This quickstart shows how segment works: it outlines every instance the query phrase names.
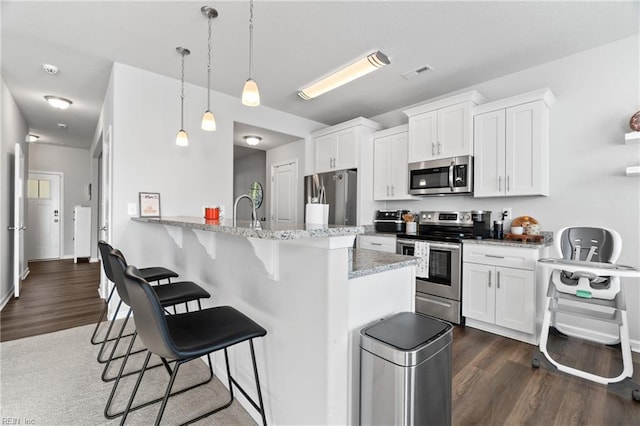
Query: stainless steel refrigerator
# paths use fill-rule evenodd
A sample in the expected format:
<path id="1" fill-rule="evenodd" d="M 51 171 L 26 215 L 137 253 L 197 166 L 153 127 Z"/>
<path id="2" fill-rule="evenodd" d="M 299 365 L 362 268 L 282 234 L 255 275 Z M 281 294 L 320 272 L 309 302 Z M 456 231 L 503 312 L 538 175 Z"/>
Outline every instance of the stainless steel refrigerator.
<path id="1" fill-rule="evenodd" d="M 329 204 L 329 208 L 328 223 L 336 225 L 349 225 L 353 226 L 357 225 L 357 169 L 350 169 L 305 176 L 305 191 L 304 202 L 308 203 L 315 198 L 320 202 Z"/>

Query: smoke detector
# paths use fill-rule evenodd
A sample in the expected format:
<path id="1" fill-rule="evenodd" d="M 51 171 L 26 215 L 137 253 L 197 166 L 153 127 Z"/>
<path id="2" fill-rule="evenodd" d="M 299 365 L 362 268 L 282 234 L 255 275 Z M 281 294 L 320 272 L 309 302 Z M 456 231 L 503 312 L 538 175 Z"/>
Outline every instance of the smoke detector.
<path id="1" fill-rule="evenodd" d="M 42 66 L 45 72 L 50 75 L 54 75 L 58 74 L 59 70 L 60 69 L 56 66 L 51 64 L 43 64 Z"/>

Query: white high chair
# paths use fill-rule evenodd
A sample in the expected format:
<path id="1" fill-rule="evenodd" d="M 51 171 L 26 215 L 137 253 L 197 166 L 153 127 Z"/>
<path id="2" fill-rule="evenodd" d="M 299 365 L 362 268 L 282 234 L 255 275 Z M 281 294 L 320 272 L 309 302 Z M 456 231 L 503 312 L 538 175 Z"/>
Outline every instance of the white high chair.
<path id="1" fill-rule="evenodd" d="M 559 259 L 539 259 L 540 265 L 551 269 L 538 353 L 533 356 L 532 366 L 538 368 L 542 361 L 547 367 L 602 384 L 608 385 L 619 391 L 631 388 L 631 395 L 634 400 L 640 401 L 640 386 L 632 380 L 633 370 L 625 299 L 620 284 L 620 277 L 639 277 L 640 273 L 637 269 L 627 266 L 614 264 L 621 252 L 621 237 L 614 229 L 587 227 L 566 227 L 557 231 L 554 237 L 555 248 L 563 257 Z M 604 377 L 562 364 L 552 358 L 547 349 L 549 330 L 551 326 L 565 334 L 571 335 L 570 331 L 556 325 L 556 313 L 582 317 L 617 325 L 619 334 L 615 338 L 599 340 L 582 336 L 577 337 L 604 344 L 620 344 L 623 361 L 623 372 L 615 377 Z"/>

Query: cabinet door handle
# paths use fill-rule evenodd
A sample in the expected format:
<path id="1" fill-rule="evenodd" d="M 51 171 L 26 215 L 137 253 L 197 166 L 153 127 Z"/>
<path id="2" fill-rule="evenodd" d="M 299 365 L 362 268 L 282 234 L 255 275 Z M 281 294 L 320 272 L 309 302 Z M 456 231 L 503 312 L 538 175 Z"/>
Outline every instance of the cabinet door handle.
<path id="1" fill-rule="evenodd" d="M 500 176 L 498 176 L 498 192 L 501 192 L 501 187 L 502 177 Z"/>
<path id="2" fill-rule="evenodd" d="M 492 272 L 490 269 L 488 272 L 488 285 L 489 289 L 491 286 L 491 282 Z"/>
<path id="3" fill-rule="evenodd" d="M 506 177 L 506 191 L 509 192 L 510 190 L 510 177 L 508 174 Z"/>
<path id="4" fill-rule="evenodd" d="M 371 245 L 376 246 L 382 246 L 382 243 L 372 242 L 370 242 Z"/>
<path id="5" fill-rule="evenodd" d="M 437 147 L 438 147 L 437 152 L 439 156 L 441 153 L 441 148 L 440 150 L 441 144 L 438 140 Z"/>
<path id="6" fill-rule="evenodd" d="M 389 187 L 387 184 L 386 189 L 386 194 L 387 196 L 391 195 L 389 193 Z"/>
<path id="7" fill-rule="evenodd" d="M 432 156 L 435 156 L 435 143 L 432 143 Z"/>
<path id="8" fill-rule="evenodd" d="M 500 272 L 498 271 L 497 270 L 496 286 L 499 290 L 500 286 Z"/>
<path id="9" fill-rule="evenodd" d="M 391 185 L 391 196 L 394 196 L 394 187 L 395 186 Z"/>

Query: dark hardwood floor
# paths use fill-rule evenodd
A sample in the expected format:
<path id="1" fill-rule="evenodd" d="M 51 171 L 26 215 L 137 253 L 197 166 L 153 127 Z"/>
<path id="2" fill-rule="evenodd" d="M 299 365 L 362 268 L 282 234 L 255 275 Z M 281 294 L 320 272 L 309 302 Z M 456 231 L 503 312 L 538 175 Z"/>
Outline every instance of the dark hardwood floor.
<path id="1" fill-rule="evenodd" d="M 456 327 L 454 331 L 453 354 L 453 425 L 640 425 L 640 403 L 632 401 L 629 393 L 623 396 L 607 391 L 605 386 L 561 373 L 531 367 L 532 357 L 537 347 L 467 327 Z M 105 303 L 97 295 L 100 263 L 75 263 L 71 260 L 30 263 L 31 273 L 23 285 L 21 298 L 12 300 L 0 313 L 0 342 L 95 323 Z M 622 363 L 619 349 L 552 335 L 548 348 L 558 360 L 597 374 L 615 376 L 621 371 Z M 633 352 L 635 381 L 640 380 L 640 354 Z"/>
<path id="2" fill-rule="evenodd" d="M 640 425 L 640 403 L 632 400 L 630 391 L 623 396 L 607 391 L 605 386 L 559 372 L 552 372 L 544 368 L 535 369 L 531 367 L 532 356 L 538 347 L 473 329 L 456 327 L 454 331 L 453 358 L 453 425 Z M 614 377 L 622 372 L 622 360 L 620 350 L 616 348 L 584 341 L 579 339 L 550 335 L 548 349 L 559 362 L 600 375 Z M 640 354 L 633 352 L 634 368 L 634 380 L 640 383 Z"/>
<path id="3" fill-rule="evenodd" d="M 97 291 L 100 278 L 100 263 L 74 263 L 72 259 L 62 260 L 29 262 L 30 273 L 22 284 L 20 297 L 11 299 L 0 313 L 0 341 L 5 341 L 42 334 L 89 324 L 96 322 L 104 306 L 104 301 L 100 299 Z"/>

